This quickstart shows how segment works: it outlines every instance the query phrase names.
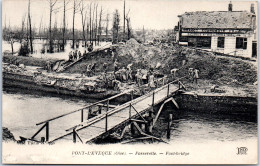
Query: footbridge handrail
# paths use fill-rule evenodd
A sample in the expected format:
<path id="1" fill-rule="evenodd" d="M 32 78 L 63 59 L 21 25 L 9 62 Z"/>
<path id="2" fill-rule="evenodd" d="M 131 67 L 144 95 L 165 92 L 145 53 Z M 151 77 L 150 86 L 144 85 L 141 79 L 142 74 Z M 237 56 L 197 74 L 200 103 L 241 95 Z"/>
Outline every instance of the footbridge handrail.
<path id="1" fill-rule="evenodd" d="M 105 133 L 108 129 L 108 116 L 120 111 L 145 99 L 152 96 L 151 106 L 153 107 L 155 103 L 155 94 L 160 91 L 165 89 L 167 87 L 166 95 L 165 96 L 166 98 L 170 97 L 170 85 L 174 83 L 178 83 L 179 87 L 175 91 L 175 92 L 179 90 L 184 85 L 179 81 L 184 78 L 186 77 L 181 77 L 166 84 L 143 95 L 133 100 L 133 96 L 134 92 L 138 89 L 132 89 L 126 90 L 126 91 L 108 98 L 94 103 L 84 107 L 68 113 L 64 114 L 58 116 L 41 122 L 36 124 L 37 126 L 43 124 L 43 126 L 29 139 L 32 140 L 44 129 L 46 129 L 46 134 L 45 139 L 48 143 L 49 139 L 49 122 L 53 121 L 60 118 L 71 114 L 77 112 L 81 111 L 81 123 L 78 124 L 73 127 L 66 130 L 64 131 L 69 132 L 72 128 L 75 133 L 76 131 L 77 126 L 78 127 L 82 127 L 77 129 L 78 130 L 80 130 L 100 120 L 105 118 L 106 121 L 105 126 Z M 111 107 L 113 109 L 109 110 L 110 107 L 109 105 L 110 100 L 114 99 L 120 96 L 131 93 L 131 101 L 127 102 L 116 107 Z M 100 107 L 100 110 L 99 115 L 89 119 L 87 118 L 84 122 L 84 110 L 88 108 L 88 114 L 87 112 L 88 115 L 93 106 L 98 106 L 98 110 Z M 55 140 L 59 139 L 67 135 L 72 132 L 70 132 L 66 134 L 55 139 L 50 142 L 52 142 Z M 101 108 L 102 106 L 106 108 L 106 111 L 103 113 L 101 113 Z M 147 84 L 144 86 L 148 86 Z"/>

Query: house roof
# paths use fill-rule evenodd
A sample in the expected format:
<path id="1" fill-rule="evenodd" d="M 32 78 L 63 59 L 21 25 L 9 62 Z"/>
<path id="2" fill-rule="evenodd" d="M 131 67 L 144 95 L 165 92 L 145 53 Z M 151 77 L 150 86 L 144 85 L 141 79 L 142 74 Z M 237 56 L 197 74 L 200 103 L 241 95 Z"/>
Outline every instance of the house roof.
<path id="1" fill-rule="evenodd" d="M 182 27 L 185 28 L 208 28 L 225 29 L 229 29 L 227 28 L 234 29 L 246 29 L 250 28 L 250 30 L 253 26 L 252 21 L 252 17 L 255 16 L 255 15 L 246 11 L 231 11 L 233 12 L 227 11 L 210 11 L 212 12 L 204 11 L 198 11 L 196 12 L 187 12 L 180 16 L 178 16 L 182 18 Z"/>

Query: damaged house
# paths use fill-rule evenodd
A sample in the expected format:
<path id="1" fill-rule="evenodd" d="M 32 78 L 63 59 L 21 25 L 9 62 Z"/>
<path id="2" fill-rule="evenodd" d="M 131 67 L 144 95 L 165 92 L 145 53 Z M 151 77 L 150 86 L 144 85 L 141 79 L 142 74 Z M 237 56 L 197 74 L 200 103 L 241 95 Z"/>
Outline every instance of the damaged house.
<path id="1" fill-rule="evenodd" d="M 204 49 L 210 51 L 231 55 L 236 56 L 248 57 L 249 58 L 258 56 L 257 55 L 256 16 L 253 3 L 251 6 L 250 12 L 244 11 L 232 11 L 232 5 L 231 2 L 228 6 L 228 11 L 209 11 L 187 12 L 183 14 L 178 16 L 179 18 L 177 37 L 176 39 L 179 44 Z"/>

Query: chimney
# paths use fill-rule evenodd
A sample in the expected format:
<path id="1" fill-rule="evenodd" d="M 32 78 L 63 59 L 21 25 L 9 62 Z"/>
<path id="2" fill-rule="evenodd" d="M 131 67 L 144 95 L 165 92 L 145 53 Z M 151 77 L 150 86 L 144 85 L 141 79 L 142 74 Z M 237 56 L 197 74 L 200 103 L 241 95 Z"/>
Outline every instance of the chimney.
<path id="1" fill-rule="evenodd" d="M 255 14 L 254 4 L 251 4 L 250 11 L 251 13 Z"/>
<path id="2" fill-rule="evenodd" d="M 231 2 L 231 0 L 228 6 L 228 11 L 231 12 L 232 12 L 232 6 L 233 6 Z"/>

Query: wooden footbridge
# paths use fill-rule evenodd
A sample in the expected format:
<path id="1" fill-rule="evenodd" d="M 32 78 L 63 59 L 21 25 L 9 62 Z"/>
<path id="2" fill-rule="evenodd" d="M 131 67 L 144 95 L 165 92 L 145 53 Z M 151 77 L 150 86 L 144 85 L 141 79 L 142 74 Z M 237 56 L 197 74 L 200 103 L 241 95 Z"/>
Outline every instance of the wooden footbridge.
<path id="1" fill-rule="evenodd" d="M 179 91 L 181 89 L 185 88 L 183 84 L 178 80 L 165 84 L 165 80 L 161 79 L 157 81 L 157 86 L 162 86 L 134 99 L 133 96 L 136 90 L 130 90 L 103 100 L 97 102 L 80 109 L 61 115 L 36 124 L 38 126 L 42 125 L 40 129 L 30 138 L 21 137 L 21 140 L 27 140 L 39 142 L 45 142 L 52 143 L 66 141 L 70 140 L 74 142 L 80 142 L 85 143 L 92 142 L 99 138 L 104 138 L 112 134 L 121 129 L 121 134 L 114 134 L 118 139 L 122 138 L 126 130 L 130 125 L 132 130 L 134 129 L 143 138 L 152 138 L 159 139 L 151 135 L 152 129 L 156 122 L 165 103 L 172 101 L 178 109 L 178 105 L 173 98 Z M 111 105 L 110 101 L 125 94 L 131 94 L 131 100 L 121 105 Z M 75 115 L 74 117 L 68 118 L 61 124 L 57 127 L 63 132 L 58 132 L 52 128 L 54 122 L 63 118 L 70 116 L 71 115 Z M 155 111 L 153 107 L 159 104 L 161 104 L 159 111 Z M 73 127 L 69 125 L 71 121 L 74 121 Z M 90 117 L 94 114 L 96 114 L 94 117 Z"/>

